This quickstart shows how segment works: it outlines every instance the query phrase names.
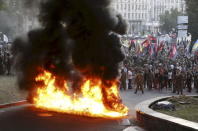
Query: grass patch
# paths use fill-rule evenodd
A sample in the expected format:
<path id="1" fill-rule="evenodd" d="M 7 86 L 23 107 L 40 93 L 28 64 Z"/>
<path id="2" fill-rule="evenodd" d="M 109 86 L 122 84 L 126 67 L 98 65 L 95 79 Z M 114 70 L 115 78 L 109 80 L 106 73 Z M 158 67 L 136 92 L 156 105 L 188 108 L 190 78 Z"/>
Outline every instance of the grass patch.
<path id="1" fill-rule="evenodd" d="M 27 92 L 26 91 L 22 91 L 18 89 L 16 77 L 14 76 L 0 76 L 0 104 L 13 102 L 16 101 L 24 100 L 26 98 L 27 94 Z"/>
<path id="2" fill-rule="evenodd" d="M 156 111 L 172 116 L 177 117 L 191 121 L 198 122 L 198 97 L 192 97 L 182 96 L 178 97 L 172 97 L 166 100 L 174 104 L 176 108 L 176 110 L 175 111 L 159 110 Z"/>

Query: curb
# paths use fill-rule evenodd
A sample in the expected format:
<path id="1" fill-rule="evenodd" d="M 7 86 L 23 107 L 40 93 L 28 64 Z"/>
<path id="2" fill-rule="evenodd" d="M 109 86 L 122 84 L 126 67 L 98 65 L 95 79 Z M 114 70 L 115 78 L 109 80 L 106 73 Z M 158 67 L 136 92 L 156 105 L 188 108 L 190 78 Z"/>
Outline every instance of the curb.
<path id="1" fill-rule="evenodd" d="M 145 130 L 137 126 L 131 126 L 127 128 L 122 131 L 145 131 Z"/>
<path id="2" fill-rule="evenodd" d="M 12 102 L 10 103 L 0 104 L 0 109 L 5 108 L 11 107 L 14 106 L 18 106 L 23 105 L 28 103 L 27 100 L 21 100 L 23 101 Z"/>
<path id="3" fill-rule="evenodd" d="M 137 118 L 140 123 L 141 124 L 145 127 L 152 131 L 160 129 L 160 130 L 165 131 L 197 131 L 198 129 L 198 123 L 189 121 L 184 119 L 171 116 L 157 112 L 149 108 L 153 103 L 163 100 L 167 98 L 171 97 L 173 96 L 168 96 L 164 97 L 158 97 L 153 99 L 147 100 L 139 104 L 135 107 L 136 111 Z"/>

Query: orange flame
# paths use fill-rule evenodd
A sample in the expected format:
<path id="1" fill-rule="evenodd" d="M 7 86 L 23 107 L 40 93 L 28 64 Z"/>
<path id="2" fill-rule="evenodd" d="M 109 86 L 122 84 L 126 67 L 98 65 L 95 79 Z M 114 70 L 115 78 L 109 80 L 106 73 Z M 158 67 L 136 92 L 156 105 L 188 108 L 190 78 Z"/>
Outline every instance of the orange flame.
<path id="1" fill-rule="evenodd" d="M 81 94 L 73 92 L 72 94 L 70 87 L 69 88 L 69 83 L 64 80 L 64 87 L 59 88 L 56 82 L 56 76 L 55 76 L 51 73 L 47 71 L 43 71 L 40 75 L 35 78 L 36 82 L 43 82 L 43 83 L 42 87 L 41 85 L 37 87 L 36 94 L 33 99 L 33 103 L 35 104 L 37 108 L 39 108 L 51 111 L 66 113 L 78 115 L 88 116 L 95 117 L 116 118 L 120 118 L 126 116 L 128 113 L 128 108 L 121 103 L 119 93 L 116 82 L 112 83 L 114 85 L 109 88 L 101 88 L 103 85 L 101 80 L 97 79 L 92 79 L 86 80 L 82 86 L 81 87 Z"/>

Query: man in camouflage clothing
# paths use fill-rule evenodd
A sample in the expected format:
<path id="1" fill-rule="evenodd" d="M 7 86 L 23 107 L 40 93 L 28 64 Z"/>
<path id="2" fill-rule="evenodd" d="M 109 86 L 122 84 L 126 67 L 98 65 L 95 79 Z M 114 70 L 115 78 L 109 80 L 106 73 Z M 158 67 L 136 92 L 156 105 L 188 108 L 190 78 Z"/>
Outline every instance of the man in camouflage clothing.
<path id="1" fill-rule="evenodd" d="M 121 91 L 122 89 L 126 90 L 127 85 L 126 84 L 127 76 L 127 72 L 126 68 L 123 68 L 121 71 L 121 76 L 120 80 L 121 84 L 120 87 Z"/>
<path id="2" fill-rule="evenodd" d="M 144 93 L 143 88 L 144 78 L 143 73 L 142 75 L 141 71 L 138 71 L 138 72 L 135 77 L 136 88 L 135 93 L 136 94 L 138 90 L 141 90 L 143 95 Z"/>
<path id="3" fill-rule="evenodd" d="M 184 81 L 184 77 L 181 71 L 179 70 L 177 70 L 176 73 L 176 75 L 174 79 L 175 81 L 175 87 L 177 94 L 179 94 L 183 95 Z"/>

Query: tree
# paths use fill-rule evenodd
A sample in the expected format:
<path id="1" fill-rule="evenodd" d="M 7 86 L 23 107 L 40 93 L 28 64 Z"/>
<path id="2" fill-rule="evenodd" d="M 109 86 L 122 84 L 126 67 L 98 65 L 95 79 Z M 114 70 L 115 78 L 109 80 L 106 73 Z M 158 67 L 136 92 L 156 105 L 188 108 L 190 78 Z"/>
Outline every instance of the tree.
<path id="1" fill-rule="evenodd" d="M 176 28 L 177 26 L 177 16 L 181 15 L 183 14 L 176 9 L 171 9 L 171 11 L 166 11 L 164 14 L 160 15 L 160 21 L 161 27 L 161 31 L 167 33 L 171 31 L 173 29 L 171 28 Z"/>
<path id="2" fill-rule="evenodd" d="M 198 0 L 186 0 L 186 4 L 187 8 L 186 11 L 187 9 L 187 13 L 189 17 L 189 32 L 191 33 L 192 37 L 192 43 L 190 49 L 191 50 L 193 46 L 193 45 L 198 38 L 198 7 L 197 9 L 198 4 Z"/>
<path id="3" fill-rule="evenodd" d="M 5 9 L 6 7 L 4 2 L 2 1 L 4 0 L 0 0 L 0 11 Z"/>

